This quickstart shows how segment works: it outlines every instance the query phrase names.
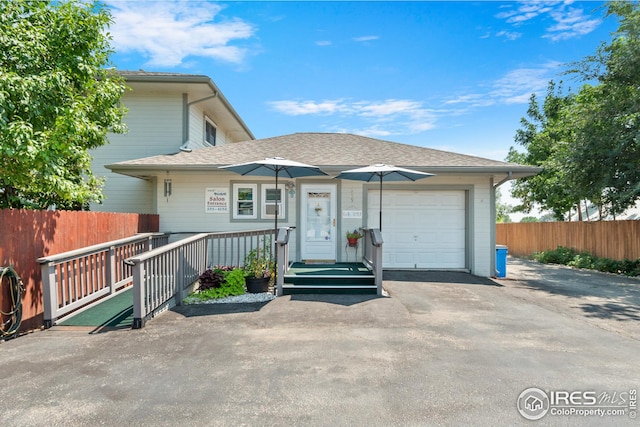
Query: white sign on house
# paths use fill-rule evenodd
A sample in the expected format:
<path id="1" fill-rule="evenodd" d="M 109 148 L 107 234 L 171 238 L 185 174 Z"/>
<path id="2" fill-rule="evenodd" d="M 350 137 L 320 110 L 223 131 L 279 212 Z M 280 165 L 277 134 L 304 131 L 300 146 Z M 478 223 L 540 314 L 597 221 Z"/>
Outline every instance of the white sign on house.
<path id="1" fill-rule="evenodd" d="M 342 217 L 345 218 L 362 218 L 362 211 L 360 210 L 343 210 L 342 213 Z"/>
<path id="2" fill-rule="evenodd" d="M 206 188 L 205 193 L 205 213 L 229 213 L 228 194 L 228 189 L 210 188 Z"/>

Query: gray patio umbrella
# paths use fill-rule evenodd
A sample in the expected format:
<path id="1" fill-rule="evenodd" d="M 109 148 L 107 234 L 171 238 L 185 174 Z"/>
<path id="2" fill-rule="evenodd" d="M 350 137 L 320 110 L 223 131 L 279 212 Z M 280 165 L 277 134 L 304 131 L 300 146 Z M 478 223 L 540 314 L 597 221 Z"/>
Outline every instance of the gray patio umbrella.
<path id="1" fill-rule="evenodd" d="M 339 174 L 336 178 L 341 179 L 371 182 L 379 181 L 380 185 L 380 197 L 379 222 L 380 230 L 382 230 L 382 185 L 383 181 L 414 181 L 432 176 L 433 174 L 407 169 L 390 165 L 380 164 L 375 164 L 370 166 L 344 171 Z"/>
<path id="2" fill-rule="evenodd" d="M 275 184 L 277 190 L 278 177 L 282 176 L 290 178 L 294 178 L 310 176 L 326 176 L 327 174 L 315 166 L 293 161 L 280 157 L 274 157 L 261 160 L 238 164 L 220 167 L 220 169 L 224 169 L 232 171 L 245 176 L 271 176 L 275 177 Z M 277 237 L 278 215 L 278 209 L 276 205 L 275 216 L 275 232 Z M 276 191 L 276 197 L 280 197 L 280 192 Z M 275 203 L 278 204 L 279 200 L 278 198 Z"/>

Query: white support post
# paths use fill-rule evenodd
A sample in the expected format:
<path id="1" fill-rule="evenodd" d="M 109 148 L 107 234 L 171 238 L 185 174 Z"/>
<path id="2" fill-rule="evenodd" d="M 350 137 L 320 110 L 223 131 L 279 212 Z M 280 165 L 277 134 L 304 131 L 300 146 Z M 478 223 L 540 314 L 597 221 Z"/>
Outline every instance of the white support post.
<path id="1" fill-rule="evenodd" d="M 290 235 L 291 228 L 287 227 L 283 227 L 278 230 L 276 237 L 276 255 L 277 259 L 276 272 L 276 296 L 283 296 L 283 291 L 284 277 L 287 270 L 289 257 L 289 247 L 288 243 Z"/>
<path id="2" fill-rule="evenodd" d="M 375 281 L 377 289 L 377 293 L 380 297 L 383 293 L 382 291 L 383 273 L 383 269 L 382 265 L 383 259 L 383 254 L 382 250 L 383 242 L 382 234 L 380 229 L 371 229 L 371 235 L 373 254 L 372 254 L 374 261 L 373 265 L 374 267 L 374 271 Z"/>
<path id="3" fill-rule="evenodd" d="M 115 253 L 116 247 L 111 245 L 106 253 L 106 282 L 110 290 L 110 294 L 114 294 L 116 290 L 115 287 L 115 283 L 117 282 L 116 267 L 116 258 Z"/>
<path id="4" fill-rule="evenodd" d="M 133 329 L 139 329 L 144 327 L 146 314 L 145 305 L 145 285 L 144 278 L 145 274 L 144 267 L 144 262 L 134 264 L 133 269 Z"/>
<path id="5" fill-rule="evenodd" d="M 56 278 L 55 272 L 56 266 L 52 261 L 41 265 L 42 286 L 44 309 L 44 327 L 47 329 L 53 326 L 57 320 L 58 298 Z"/>
<path id="6" fill-rule="evenodd" d="M 277 252 L 278 260 L 276 282 L 276 296 L 283 296 L 283 291 L 284 277 L 286 270 L 286 266 L 288 258 L 287 251 L 288 245 L 277 243 Z"/>
<path id="7" fill-rule="evenodd" d="M 381 296 L 383 294 L 382 289 L 383 276 L 382 261 L 382 245 L 374 246 L 375 258 L 375 281 L 377 289 L 377 295 Z"/>
<path id="8" fill-rule="evenodd" d="M 180 247 L 178 251 L 178 265 L 175 279 L 176 287 L 174 290 L 175 305 L 181 305 L 182 303 L 185 286 L 185 277 L 187 274 L 187 261 L 185 251 L 185 247 Z"/>

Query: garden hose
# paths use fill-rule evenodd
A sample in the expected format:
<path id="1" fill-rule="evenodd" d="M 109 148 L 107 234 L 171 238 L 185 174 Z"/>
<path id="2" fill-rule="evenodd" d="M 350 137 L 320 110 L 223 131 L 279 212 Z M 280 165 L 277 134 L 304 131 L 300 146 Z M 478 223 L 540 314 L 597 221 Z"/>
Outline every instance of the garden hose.
<path id="1" fill-rule="evenodd" d="M 11 338 L 18 333 L 22 318 L 22 296 L 24 289 L 22 281 L 18 275 L 12 267 L 0 267 L 0 292 L 4 284 L 8 282 L 11 307 L 9 312 L 5 312 L 0 308 L 1 319 L 0 330 L 0 339 L 7 339 Z M 3 291 L 2 295 L 7 295 Z"/>

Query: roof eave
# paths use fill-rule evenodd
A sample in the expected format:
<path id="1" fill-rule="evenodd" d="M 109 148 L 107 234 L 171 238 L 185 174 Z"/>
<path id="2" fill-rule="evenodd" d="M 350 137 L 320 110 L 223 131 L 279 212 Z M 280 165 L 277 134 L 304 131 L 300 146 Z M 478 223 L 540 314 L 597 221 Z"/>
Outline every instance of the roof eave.
<path id="1" fill-rule="evenodd" d="M 483 175 L 508 175 L 510 180 L 534 175 L 540 172 L 541 168 L 531 166 L 513 165 L 505 165 L 503 166 L 484 166 L 480 167 L 458 166 L 428 167 L 412 167 L 416 170 L 431 173 L 438 175 L 448 174 Z M 218 168 L 221 166 L 226 166 L 226 164 L 186 165 L 172 165 L 168 164 L 162 165 L 112 164 L 104 166 L 116 173 L 137 177 L 146 177 L 150 175 L 155 175 L 159 172 L 166 171 L 186 171 L 191 172 L 202 171 L 213 172 L 211 171 L 226 172 Z M 350 168 L 346 166 L 326 165 L 315 165 L 327 172 L 335 172 L 337 173 Z"/>

